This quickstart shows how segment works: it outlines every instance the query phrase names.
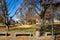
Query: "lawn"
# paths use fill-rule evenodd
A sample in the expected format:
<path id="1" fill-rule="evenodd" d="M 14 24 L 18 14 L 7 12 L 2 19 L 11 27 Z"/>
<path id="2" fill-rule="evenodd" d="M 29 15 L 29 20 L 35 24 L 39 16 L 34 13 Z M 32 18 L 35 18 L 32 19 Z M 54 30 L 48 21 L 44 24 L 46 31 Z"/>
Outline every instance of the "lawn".
<path id="1" fill-rule="evenodd" d="M 34 28 L 38 26 L 34 24 L 32 25 L 26 25 L 18 26 L 10 27 L 8 31 L 9 32 L 21 32 L 32 33 L 34 36 L 36 32 L 36 28 Z M 0 30 L 1 28 L 0 33 L 1 31 L 6 32 L 6 28 L 5 27 L 1 27 Z"/>

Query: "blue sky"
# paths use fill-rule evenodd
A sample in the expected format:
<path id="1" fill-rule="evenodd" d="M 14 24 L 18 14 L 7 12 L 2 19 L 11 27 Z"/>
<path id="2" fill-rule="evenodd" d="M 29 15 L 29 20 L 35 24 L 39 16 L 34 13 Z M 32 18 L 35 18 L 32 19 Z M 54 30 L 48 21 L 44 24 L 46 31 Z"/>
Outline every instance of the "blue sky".
<path id="1" fill-rule="evenodd" d="M 7 4 L 7 6 L 9 17 L 13 16 L 15 12 L 17 9 L 18 5 L 22 3 L 24 1 L 22 0 L 6 0 Z M 60 0 L 56 0 L 59 2 L 60 2 Z M 39 4 L 38 6 L 40 7 Z"/>
<path id="2" fill-rule="evenodd" d="M 24 0 L 6 0 L 7 4 L 7 8 L 9 16 L 8 15 L 9 18 L 13 16 L 18 8 L 19 6 L 19 4 L 21 8 L 23 6 L 20 5 L 23 1 Z M 19 18 L 16 18 L 15 16 L 11 19 L 17 20 Z M 40 7 L 40 5 L 36 5 L 38 6 L 39 9 Z M 37 9 L 36 9 L 37 11 L 39 10 Z M 22 10 L 24 11 L 26 10 Z M 25 12 L 21 12 L 23 13 Z"/>
<path id="3" fill-rule="evenodd" d="M 7 4 L 7 6 L 9 17 L 13 16 L 15 12 L 17 9 L 18 5 L 19 5 L 24 1 L 22 0 L 6 0 Z"/>

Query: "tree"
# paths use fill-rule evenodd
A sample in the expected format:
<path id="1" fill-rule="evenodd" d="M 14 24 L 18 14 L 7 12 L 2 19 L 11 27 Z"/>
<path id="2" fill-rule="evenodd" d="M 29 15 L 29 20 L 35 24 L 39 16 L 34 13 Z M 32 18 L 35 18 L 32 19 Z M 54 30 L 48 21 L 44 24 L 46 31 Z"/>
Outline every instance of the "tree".
<path id="1" fill-rule="evenodd" d="M 8 22 L 7 24 L 8 19 L 8 15 L 7 6 L 6 0 L 0 0 L 1 2 L 1 7 L 3 14 L 3 15 L 5 19 L 3 19 L 4 21 L 5 26 L 6 25 L 7 34 L 6 35 L 7 37 L 8 31 L 8 24 L 7 26 Z"/>
<path id="2" fill-rule="evenodd" d="M 45 13 L 49 9 L 48 7 L 51 7 L 53 11 L 54 8 L 53 7 L 55 3 L 54 3 L 55 1 L 54 0 L 39 0 L 37 1 L 37 0 L 24 0 L 24 4 L 29 9 L 29 8 L 32 8 L 32 10 L 30 12 L 32 12 L 32 10 L 34 10 L 34 12 L 36 12 L 41 18 L 42 22 L 41 22 L 41 27 L 44 27 L 45 25 L 44 25 L 44 19 L 50 20 L 50 17 L 52 19 L 51 21 L 52 21 L 52 30 L 53 30 L 53 13 L 52 13 L 52 17 L 50 13 L 49 14 L 47 14 L 47 17 Z M 38 4 L 40 7 L 37 6 Z M 37 7 L 38 11 L 36 10 Z M 40 12 L 38 13 L 38 11 Z M 40 5 L 39 4 L 40 4 Z M 41 28 L 42 29 L 42 28 Z M 53 31 L 52 32 L 53 32 Z"/>

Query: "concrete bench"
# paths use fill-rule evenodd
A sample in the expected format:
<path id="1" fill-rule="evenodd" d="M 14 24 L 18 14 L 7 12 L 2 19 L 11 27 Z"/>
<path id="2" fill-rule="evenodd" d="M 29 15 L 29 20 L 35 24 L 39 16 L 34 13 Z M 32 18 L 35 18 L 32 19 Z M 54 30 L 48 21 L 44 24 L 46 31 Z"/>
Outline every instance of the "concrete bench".
<path id="1" fill-rule="evenodd" d="M 5 32 L 0 32 L 0 36 L 10 36 L 10 34 Z"/>
<path id="2" fill-rule="evenodd" d="M 15 33 L 16 38 L 18 36 L 34 36 L 30 33 L 20 32 L 19 32 Z"/>

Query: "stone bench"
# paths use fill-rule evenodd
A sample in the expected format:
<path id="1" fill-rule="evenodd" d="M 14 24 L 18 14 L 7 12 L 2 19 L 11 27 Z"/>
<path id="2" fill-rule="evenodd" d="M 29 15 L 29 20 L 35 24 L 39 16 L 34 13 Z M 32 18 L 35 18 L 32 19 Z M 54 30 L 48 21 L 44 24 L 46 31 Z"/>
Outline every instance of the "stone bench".
<path id="1" fill-rule="evenodd" d="M 30 33 L 20 32 L 19 32 L 15 33 L 16 38 L 18 36 L 34 36 Z"/>
<path id="2" fill-rule="evenodd" d="M 0 32 L 0 36 L 10 36 L 10 34 L 5 32 Z"/>

